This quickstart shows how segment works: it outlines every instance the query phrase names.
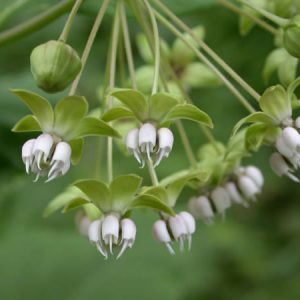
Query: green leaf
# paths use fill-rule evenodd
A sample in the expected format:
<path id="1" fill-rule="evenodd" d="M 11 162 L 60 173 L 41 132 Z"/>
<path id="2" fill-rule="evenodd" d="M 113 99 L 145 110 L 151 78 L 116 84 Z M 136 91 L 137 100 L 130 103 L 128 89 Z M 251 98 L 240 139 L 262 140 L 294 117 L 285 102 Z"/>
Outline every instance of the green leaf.
<path id="1" fill-rule="evenodd" d="M 54 112 L 54 132 L 68 140 L 68 137 L 80 121 L 86 114 L 88 110 L 88 104 L 85 98 L 80 96 L 68 96 L 63 98 L 59 101 L 55 107 Z"/>
<path id="2" fill-rule="evenodd" d="M 82 153 L 83 143 L 84 145 L 84 140 L 80 138 L 81 139 L 76 139 L 69 141 L 69 145 L 70 145 L 72 150 L 71 155 L 71 161 L 73 165 L 76 165 L 80 161 Z"/>
<path id="3" fill-rule="evenodd" d="M 63 211 L 64 213 L 69 212 L 69 211 L 80 207 L 89 203 L 89 201 L 85 199 L 81 198 L 76 198 L 72 200 L 64 207 Z"/>
<path id="4" fill-rule="evenodd" d="M 284 88 L 280 85 L 276 85 L 271 87 L 267 89 L 261 97 L 259 101 L 259 104 L 263 112 L 267 114 L 273 118 L 279 123 L 285 120 L 290 117 L 292 113 L 291 108 L 291 103 L 287 93 Z"/>
<path id="5" fill-rule="evenodd" d="M 174 98 L 171 94 L 165 93 L 157 93 L 149 97 L 149 119 L 160 122 L 167 114 L 170 110 L 171 109 L 178 104 L 178 102 L 177 98 Z"/>
<path id="6" fill-rule="evenodd" d="M 106 184 L 98 180 L 90 179 L 86 179 L 88 180 L 81 180 L 74 183 L 73 185 L 80 189 L 88 198 L 91 202 L 99 208 L 102 212 L 106 212 L 110 210 L 111 208 L 111 200 L 110 202 L 111 196 L 110 191 Z"/>
<path id="7" fill-rule="evenodd" d="M 285 61 L 279 66 L 278 71 L 278 75 L 280 82 L 286 87 L 290 85 L 295 79 L 297 74 L 297 70 L 299 61 L 298 59 L 290 55 L 289 55 Z"/>
<path id="8" fill-rule="evenodd" d="M 253 124 L 247 128 L 246 135 L 245 139 L 246 141 L 245 145 L 248 150 L 253 151 L 258 151 L 261 146 L 263 143 L 267 129 L 268 127 L 264 124 Z"/>
<path id="9" fill-rule="evenodd" d="M 168 194 L 166 188 L 162 186 L 157 186 L 153 187 L 147 187 L 147 188 L 143 190 L 142 194 L 152 195 L 153 196 L 157 198 L 162 202 L 164 203 L 168 203 Z"/>
<path id="10" fill-rule="evenodd" d="M 103 121 L 108 122 L 124 118 L 133 118 L 134 116 L 134 114 L 128 109 L 124 107 L 114 107 L 110 109 L 103 114 L 102 119 Z"/>
<path id="11" fill-rule="evenodd" d="M 85 117 L 80 121 L 78 126 L 75 131 L 74 131 L 70 137 L 70 139 L 86 137 L 87 136 L 108 136 L 120 138 L 120 134 L 109 125 L 103 121 L 92 117 Z"/>
<path id="12" fill-rule="evenodd" d="M 129 89 L 116 89 L 111 92 L 112 96 L 116 98 L 124 104 L 130 110 L 131 110 L 138 120 L 143 121 L 147 116 L 148 107 L 147 102 L 143 94 L 135 90 Z"/>
<path id="13" fill-rule="evenodd" d="M 54 119 L 54 115 L 53 110 L 50 104 L 46 99 L 42 97 L 37 94 L 24 90 L 20 90 L 15 89 L 11 90 L 11 92 L 20 98 L 30 110 L 36 118 L 38 121 L 41 127 L 44 132 L 49 132 L 52 128 Z"/>
<path id="14" fill-rule="evenodd" d="M 234 136 L 237 132 L 244 124 L 249 123 L 262 123 L 271 126 L 276 126 L 276 120 L 274 119 L 266 113 L 262 112 L 255 112 L 240 120 L 235 126 L 233 130 L 233 134 Z"/>
<path id="15" fill-rule="evenodd" d="M 165 213 L 169 215 L 175 215 L 174 211 L 167 205 L 161 201 L 156 197 L 152 195 L 145 194 L 141 194 L 143 195 L 140 195 L 134 199 L 130 206 L 130 209 L 141 208 L 151 208 Z"/>
<path id="16" fill-rule="evenodd" d="M 195 106 L 191 104 L 178 104 L 169 111 L 164 120 L 164 122 L 168 122 L 173 121 L 180 119 L 186 119 L 194 121 L 207 126 L 211 128 L 213 127 L 213 124 L 211 118 L 204 112 Z"/>
<path id="17" fill-rule="evenodd" d="M 73 186 L 71 186 L 66 189 L 66 191 L 60 194 L 53 199 L 47 206 L 44 211 L 43 216 L 47 217 L 56 211 L 61 209 L 69 203 L 75 199 L 82 198 L 87 200 L 85 195 L 77 188 Z"/>
<path id="18" fill-rule="evenodd" d="M 111 195 L 114 210 L 118 211 L 123 212 L 134 199 L 137 191 L 140 187 L 142 182 L 142 178 L 136 175 L 132 174 L 128 175 L 123 175 L 115 178 L 110 185 Z"/>
<path id="19" fill-rule="evenodd" d="M 24 117 L 16 123 L 12 130 L 14 132 L 26 132 L 37 131 L 41 131 L 41 129 L 40 125 L 38 121 L 34 115 L 28 115 Z"/>

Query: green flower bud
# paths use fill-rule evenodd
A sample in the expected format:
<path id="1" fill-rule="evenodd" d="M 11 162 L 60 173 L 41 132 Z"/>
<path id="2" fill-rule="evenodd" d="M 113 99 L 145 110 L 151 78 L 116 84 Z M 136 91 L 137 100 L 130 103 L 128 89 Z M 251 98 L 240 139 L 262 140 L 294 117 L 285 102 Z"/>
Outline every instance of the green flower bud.
<path id="1" fill-rule="evenodd" d="M 51 93 L 55 93 L 63 90 L 70 85 L 70 83 L 74 80 L 81 70 L 81 61 L 77 53 L 68 45 L 61 41 L 55 41 L 53 40 L 40 45 L 33 49 L 30 57 L 31 65 L 31 70 L 38 86 L 45 91 Z"/>
<path id="2" fill-rule="evenodd" d="M 284 27 L 284 31 L 283 42 L 285 48 L 291 55 L 295 57 L 300 58 L 300 15 L 297 15 Z"/>

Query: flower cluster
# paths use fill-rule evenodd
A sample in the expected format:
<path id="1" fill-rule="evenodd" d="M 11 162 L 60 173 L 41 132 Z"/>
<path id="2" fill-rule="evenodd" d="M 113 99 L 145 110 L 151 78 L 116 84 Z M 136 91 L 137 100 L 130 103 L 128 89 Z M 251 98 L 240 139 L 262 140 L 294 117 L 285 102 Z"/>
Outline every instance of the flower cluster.
<path id="1" fill-rule="evenodd" d="M 248 203 L 247 200 L 256 200 L 256 196 L 261 192 L 264 182 L 263 176 L 260 170 L 254 166 L 249 166 L 245 167 L 241 167 L 237 168 L 232 177 L 235 179 L 227 181 L 224 185 L 215 188 L 208 194 L 190 199 L 188 206 L 192 214 L 197 218 L 203 219 L 207 224 L 211 224 L 216 212 L 224 216 L 227 209 L 231 207 L 232 204 L 239 204 L 248 207 Z"/>
<path id="2" fill-rule="evenodd" d="M 126 145 L 129 152 L 134 155 L 137 161 L 144 167 L 145 159 L 152 160 L 153 154 L 156 157 L 154 166 L 158 166 L 161 161 L 164 157 L 168 157 L 171 151 L 173 146 L 174 140 L 173 134 L 169 128 L 161 128 L 157 130 L 153 124 L 149 123 L 145 123 L 139 129 L 135 128 L 129 131 L 126 138 Z M 158 138 L 158 143 L 156 142 Z"/>
<path id="3" fill-rule="evenodd" d="M 127 218 L 121 219 L 118 215 L 114 214 L 109 214 L 98 220 L 96 220 L 89 224 L 87 234 L 89 239 L 91 243 L 96 245 L 98 251 L 107 259 L 109 251 L 113 255 L 113 246 L 118 246 L 120 249 L 116 259 L 120 258 L 127 248 L 132 248 L 135 241 L 136 233 L 136 225 L 131 219 Z M 83 231 L 85 231 L 86 225 L 86 221 L 87 220 L 83 219 L 83 223 L 81 227 Z"/>
<path id="4" fill-rule="evenodd" d="M 154 223 L 153 228 L 153 235 L 156 240 L 165 244 L 170 254 L 174 255 L 175 253 L 174 249 L 173 249 L 171 244 L 173 240 L 179 243 L 179 248 L 182 252 L 184 249 L 184 241 L 187 240 L 189 249 L 191 248 L 192 240 L 192 234 L 196 231 L 196 226 L 194 217 L 190 213 L 183 211 L 185 212 L 181 212 L 175 216 L 169 217 L 165 219 L 158 220 Z"/>
<path id="5" fill-rule="evenodd" d="M 295 127 L 297 128 L 292 127 L 288 127 L 284 128 L 279 136 L 276 141 L 276 147 L 277 151 L 272 154 L 270 158 L 270 165 L 273 171 L 279 176 L 286 175 L 295 182 L 299 182 L 299 179 L 293 174 L 300 166 L 300 136 L 298 130 L 300 127 L 300 117 L 298 117 L 295 122 Z"/>
<path id="6" fill-rule="evenodd" d="M 69 144 L 61 140 L 56 137 L 46 133 L 43 133 L 35 139 L 31 139 L 25 142 L 22 148 L 22 158 L 25 165 L 26 170 L 27 174 L 31 172 L 37 175 L 35 181 L 37 181 L 40 176 L 47 176 L 48 178 L 46 182 L 48 182 L 58 177 L 66 174 L 70 167 L 71 152 L 71 148 Z"/>

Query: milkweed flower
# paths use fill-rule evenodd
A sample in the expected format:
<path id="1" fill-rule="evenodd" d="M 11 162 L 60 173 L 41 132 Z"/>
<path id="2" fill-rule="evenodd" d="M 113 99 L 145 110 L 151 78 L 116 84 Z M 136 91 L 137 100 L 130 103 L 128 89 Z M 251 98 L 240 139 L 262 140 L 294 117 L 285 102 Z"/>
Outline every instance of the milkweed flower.
<path id="1" fill-rule="evenodd" d="M 51 134 L 43 133 L 35 139 L 31 139 L 25 142 L 22 148 L 22 159 L 25 165 L 26 172 L 29 173 L 31 172 L 36 174 L 36 182 L 40 176 L 48 176 L 47 182 L 51 181 L 56 178 L 62 176 L 66 174 L 70 167 L 71 161 L 71 148 L 69 144 L 65 142 L 61 141 L 54 141 L 56 140 Z"/>
<path id="2" fill-rule="evenodd" d="M 194 217 L 190 213 L 186 212 L 180 212 L 180 213 L 165 220 L 157 220 L 153 225 L 153 235 L 154 239 L 160 242 L 165 244 L 170 254 L 174 255 L 175 252 L 172 246 L 172 242 L 174 241 L 178 242 L 180 251 L 184 251 L 184 241 L 187 240 L 188 244 L 188 249 L 191 249 L 192 239 L 192 235 L 196 229 L 196 225 Z"/>
<path id="3" fill-rule="evenodd" d="M 107 259 L 109 253 L 113 254 L 113 247 L 119 247 L 120 250 L 117 256 L 117 260 L 121 257 L 127 248 L 132 248 L 135 241 L 136 235 L 136 225 L 131 219 L 127 218 L 121 219 L 116 215 L 112 214 L 108 214 L 101 219 L 92 222 L 89 227 L 88 235 L 90 242 L 96 246 L 98 251 Z"/>
<path id="4" fill-rule="evenodd" d="M 157 130 L 153 124 L 149 123 L 145 123 L 139 128 L 135 128 L 129 131 L 126 137 L 126 146 L 129 153 L 134 155 L 135 159 L 144 167 L 145 159 L 152 161 L 154 156 L 155 158 L 154 167 L 158 166 L 163 158 L 167 158 L 172 150 L 174 141 L 174 137 L 172 131 L 168 128 L 161 128 Z"/>

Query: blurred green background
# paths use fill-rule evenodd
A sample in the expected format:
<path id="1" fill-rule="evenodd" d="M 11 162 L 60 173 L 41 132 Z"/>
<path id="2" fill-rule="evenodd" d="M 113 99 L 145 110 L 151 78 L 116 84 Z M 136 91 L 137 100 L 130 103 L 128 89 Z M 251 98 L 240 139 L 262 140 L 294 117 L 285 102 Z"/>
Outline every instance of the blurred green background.
<path id="1" fill-rule="evenodd" d="M 86 143 L 84 158 L 67 176 L 49 184 L 39 183 L 33 184 L 30 176 L 25 175 L 20 155 L 22 143 L 31 135 L 10 133 L 10 127 L 27 112 L 20 102 L 9 93 L 9 88 L 24 88 L 40 92 L 35 86 L 29 67 L 29 56 L 32 48 L 38 44 L 58 37 L 65 20 L 65 15 L 46 28 L 14 43 L 0 48 L 0 274 L 0 299 L 10 300 L 65 299 L 141 299 L 190 300 L 194 299 L 217 300 L 233 299 L 248 300 L 300 299 L 300 215 L 299 190 L 297 185 L 284 178 L 279 179 L 270 170 L 268 163 L 269 149 L 263 149 L 244 162 L 258 165 L 265 173 L 266 183 L 263 193 L 250 209 L 235 207 L 230 210 L 225 222 L 216 218 L 215 225 L 208 227 L 199 221 L 191 252 L 179 253 L 173 257 L 169 255 L 164 247 L 151 238 L 151 226 L 157 215 L 149 211 L 139 211 L 133 215 L 138 227 L 137 240 L 132 250 L 128 251 L 119 261 L 103 259 L 84 237 L 80 236 L 74 222 L 75 212 L 64 215 L 58 213 L 45 220 L 42 216 L 43 209 L 49 201 L 75 179 L 89 177 L 94 174 L 94 161 L 96 153 L 96 140 L 91 139 Z M 261 78 L 261 71 L 265 57 L 273 47 L 272 36 L 258 28 L 245 38 L 239 36 L 237 16 L 217 5 L 192 10 L 181 17 L 190 25 L 203 24 L 207 31 L 206 41 L 237 71 L 261 93 L 265 87 Z M 215 124 L 214 133 L 219 140 L 227 141 L 234 123 L 247 113 L 223 86 L 216 89 L 193 90 L 193 101 L 212 116 Z M 106 47 L 111 26 L 111 18 L 107 17 L 101 29 L 78 91 L 87 97 L 92 107 L 97 105 L 97 89 L 103 80 Z M 158 177 L 164 177 L 188 165 L 180 142 L 177 138 L 175 148 L 169 159 L 163 162 L 158 169 Z M 92 15 L 83 13 L 77 19 L 69 41 L 81 52 L 93 20 Z M 141 172 L 133 158 L 115 152 L 115 173 Z M 0 29 L 4 30 L 28 18 L 47 6 L 41 2 L 38 6 L 26 7 L 10 18 Z M 196 126 L 186 122 L 188 134 L 195 150 L 206 141 Z M 179 207 L 183 209 L 192 191 L 186 189 L 180 199 Z M 136 32 L 135 22 L 130 20 L 132 32 Z M 50 100 L 54 102 L 60 97 L 51 95 Z M 1 0 L 0 5 L 4 5 L 9 1 Z M 169 35 L 165 35 L 166 39 L 173 40 Z"/>

